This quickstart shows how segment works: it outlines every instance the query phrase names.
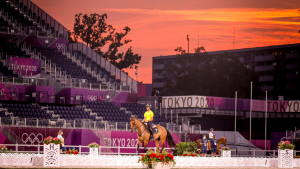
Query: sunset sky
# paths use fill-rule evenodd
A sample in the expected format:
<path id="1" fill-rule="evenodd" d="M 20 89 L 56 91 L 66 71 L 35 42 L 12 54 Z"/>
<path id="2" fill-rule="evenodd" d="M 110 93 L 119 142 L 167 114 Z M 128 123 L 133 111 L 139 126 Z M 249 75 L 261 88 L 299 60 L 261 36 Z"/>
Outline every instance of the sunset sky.
<path id="1" fill-rule="evenodd" d="M 76 12 L 85 14 L 96 13 L 100 14 L 107 13 L 108 15 L 107 23 L 113 25 L 118 32 L 127 25 L 132 29 L 127 38 L 132 39 L 130 45 L 135 53 L 142 55 L 142 60 L 139 66 L 139 71 L 138 80 L 144 83 L 152 83 L 152 57 L 163 55 L 172 55 L 176 54 L 174 49 L 180 46 L 187 50 L 187 33 L 190 37 L 190 52 L 198 46 L 198 30 L 200 46 L 204 46 L 207 51 L 210 51 L 245 48 L 296 43 L 300 43 L 300 36 L 299 32 L 300 28 L 300 0 L 253 0 L 249 1 L 239 0 L 211 0 L 207 1 L 199 0 L 153 0 L 151 1 L 141 0 L 49 0 L 31 0 L 68 29 L 73 29 L 73 26 Z M 135 80 L 134 70 L 126 70 Z M 233 37 L 235 31 L 235 46 L 233 46 Z M 126 50 L 124 47 L 121 52 Z"/>

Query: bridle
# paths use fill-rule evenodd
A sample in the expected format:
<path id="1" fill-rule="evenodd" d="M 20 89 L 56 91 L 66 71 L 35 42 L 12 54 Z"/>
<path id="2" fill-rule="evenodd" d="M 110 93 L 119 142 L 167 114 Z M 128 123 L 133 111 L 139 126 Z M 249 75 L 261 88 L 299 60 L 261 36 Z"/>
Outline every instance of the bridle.
<path id="1" fill-rule="evenodd" d="M 135 121 L 136 120 L 138 119 L 133 119 L 130 121 L 134 121 L 133 126 L 134 124 L 133 129 L 135 127 L 137 129 L 144 125 L 144 123 L 143 125 L 141 121 L 141 125 L 137 127 Z M 146 129 L 144 129 L 144 130 L 140 135 L 138 132 L 138 136 L 141 137 L 144 133 Z"/>

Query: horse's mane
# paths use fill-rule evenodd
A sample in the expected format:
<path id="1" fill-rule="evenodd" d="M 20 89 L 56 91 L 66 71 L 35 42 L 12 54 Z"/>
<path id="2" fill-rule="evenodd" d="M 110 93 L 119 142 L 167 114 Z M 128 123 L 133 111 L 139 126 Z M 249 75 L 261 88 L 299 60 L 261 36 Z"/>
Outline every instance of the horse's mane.
<path id="1" fill-rule="evenodd" d="M 137 118 L 133 118 L 138 121 L 147 129 L 146 125 L 144 125 L 146 124 L 142 122 Z"/>

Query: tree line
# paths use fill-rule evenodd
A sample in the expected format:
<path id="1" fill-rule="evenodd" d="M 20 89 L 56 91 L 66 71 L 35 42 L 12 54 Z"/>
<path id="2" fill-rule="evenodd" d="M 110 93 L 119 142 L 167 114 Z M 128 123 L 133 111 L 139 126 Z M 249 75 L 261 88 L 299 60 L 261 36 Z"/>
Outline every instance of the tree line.
<path id="1" fill-rule="evenodd" d="M 127 25 L 118 33 L 115 28 L 111 25 L 107 24 L 106 19 L 107 21 L 107 14 L 105 13 L 101 15 L 94 13 L 89 15 L 80 13 L 75 15 L 75 21 L 73 29 L 68 31 L 68 35 L 69 35 L 68 39 L 69 43 L 75 43 L 82 42 L 92 49 L 121 70 L 128 68 L 133 68 L 133 66 L 139 64 L 141 60 L 142 56 L 138 54 L 133 52 L 131 45 L 123 52 L 119 51 L 120 47 L 122 47 L 129 44 L 133 40 L 126 38 L 131 30 Z M 106 50 L 104 50 L 104 46 L 108 45 Z"/>

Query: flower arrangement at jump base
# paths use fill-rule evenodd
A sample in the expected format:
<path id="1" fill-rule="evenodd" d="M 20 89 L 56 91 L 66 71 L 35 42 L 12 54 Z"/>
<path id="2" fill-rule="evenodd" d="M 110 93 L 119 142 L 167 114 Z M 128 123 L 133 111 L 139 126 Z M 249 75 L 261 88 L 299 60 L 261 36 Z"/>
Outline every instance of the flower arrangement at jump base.
<path id="1" fill-rule="evenodd" d="M 280 143 L 279 141 L 277 148 L 278 146 L 278 168 L 293 168 L 293 150 L 295 147 L 296 146 L 289 141 L 281 141 Z"/>
<path id="2" fill-rule="evenodd" d="M 194 153 L 189 152 L 185 152 L 181 155 L 184 156 L 190 157 L 188 156 L 193 157 L 198 157 L 198 155 Z"/>
<path id="3" fill-rule="evenodd" d="M 99 148 L 99 144 L 98 144 L 95 142 L 91 143 L 87 146 L 90 148 Z"/>
<path id="4" fill-rule="evenodd" d="M 298 155 L 296 156 L 292 157 L 294 158 L 300 158 L 300 156 Z"/>
<path id="5" fill-rule="evenodd" d="M 0 145 L 0 152 L 2 153 L 6 151 L 7 151 L 7 149 L 6 145 Z"/>
<path id="6" fill-rule="evenodd" d="M 222 147 L 222 149 L 220 150 L 225 151 L 232 151 L 227 147 Z"/>
<path id="7" fill-rule="evenodd" d="M 156 153 L 151 150 L 146 153 L 147 154 L 142 154 L 138 161 L 139 164 L 140 162 L 145 165 L 149 167 L 147 168 L 153 168 L 159 163 L 161 163 L 163 165 L 168 165 L 170 167 L 174 167 L 176 163 L 173 155 L 169 153 L 164 150 L 163 149 L 162 153 Z"/>
<path id="8" fill-rule="evenodd" d="M 43 143 L 47 145 L 51 143 L 56 144 L 54 145 L 62 144 L 62 141 L 59 139 L 55 137 L 54 138 L 50 136 L 46 138 L 45 138 L 43 142 Z"/>
<path id="9" fill-rule="evenodd" d="M 295 148 L 295 145 L 290 143 L 290 141 L 280 141 L 282 142 L 278 143 L 278 149 L 281 150 L 289 149 L 292 150 Z"/>
<path id="10" fill-rule="evenodd" d="M 0 145 L 0 153 L 12 153 L 13 151 L 12 150 L 8 150 L 6 145 L 2 144 L 4 145 Z"/>
<path id="11" fill-rule="evenodd" d="M 78 154 L 78 150 L 73 149 L 75 150 L 73 150 L 69 149 L 68 151 L 64 151 L 63 154 L 72 154 L 77 155 Z"/>

